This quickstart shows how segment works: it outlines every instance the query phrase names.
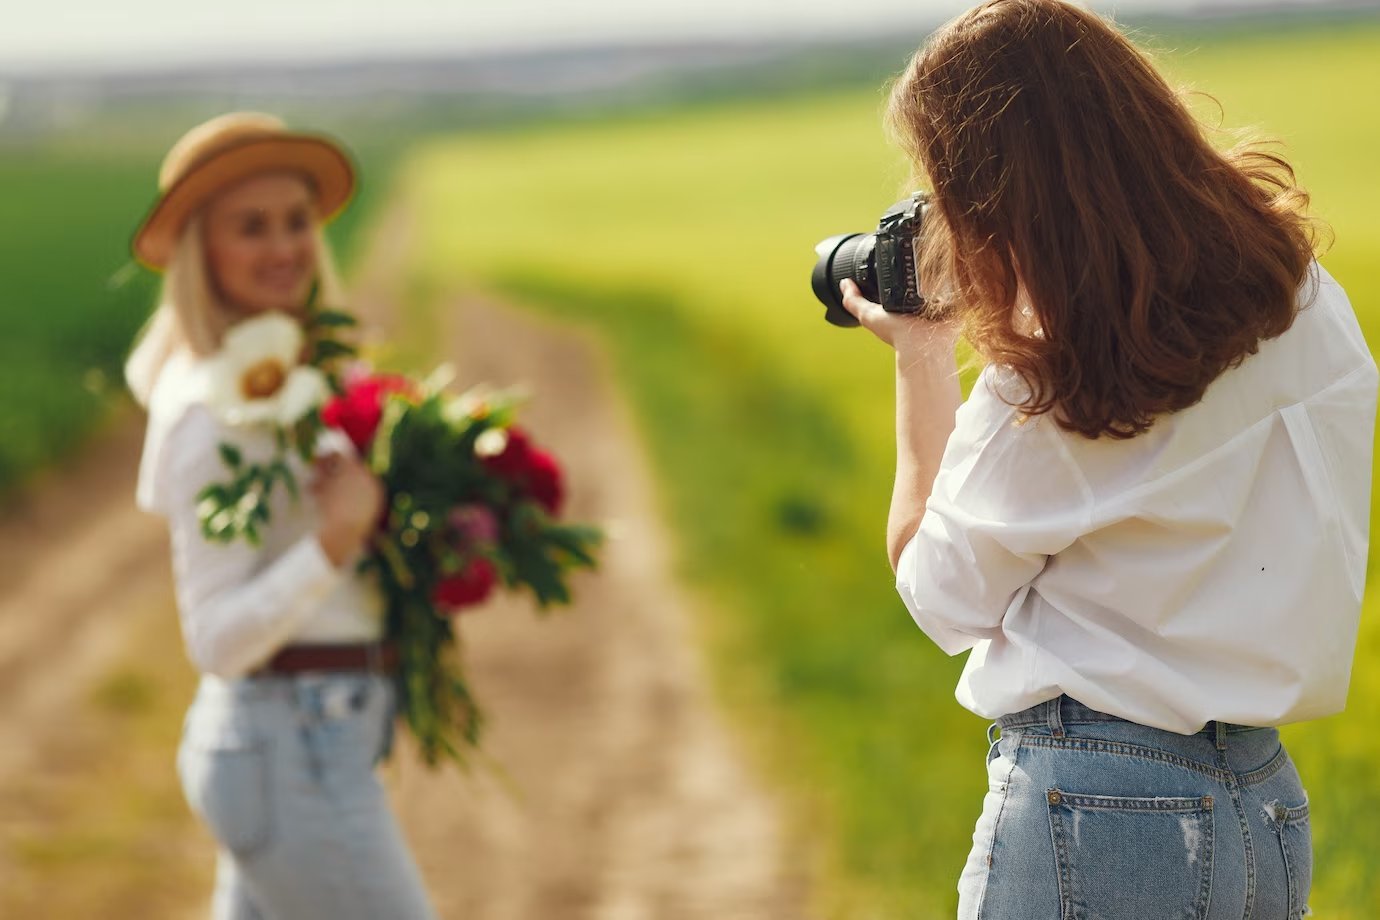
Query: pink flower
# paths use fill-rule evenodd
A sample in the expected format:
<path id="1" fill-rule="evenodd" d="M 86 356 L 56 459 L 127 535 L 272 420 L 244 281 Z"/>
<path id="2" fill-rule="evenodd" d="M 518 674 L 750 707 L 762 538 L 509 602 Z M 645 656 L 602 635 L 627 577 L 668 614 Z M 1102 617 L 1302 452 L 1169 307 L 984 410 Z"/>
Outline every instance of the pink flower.
<path id="1" fill-rule="evenodd" d="M 498 542 L 500 534 L 500 523 L 493 511 L 486 505 L 474 503 L 455 506 L 448 515 L 448 523 L 459 539 L 462 550 L 478 546 L 492 545 Z"/>

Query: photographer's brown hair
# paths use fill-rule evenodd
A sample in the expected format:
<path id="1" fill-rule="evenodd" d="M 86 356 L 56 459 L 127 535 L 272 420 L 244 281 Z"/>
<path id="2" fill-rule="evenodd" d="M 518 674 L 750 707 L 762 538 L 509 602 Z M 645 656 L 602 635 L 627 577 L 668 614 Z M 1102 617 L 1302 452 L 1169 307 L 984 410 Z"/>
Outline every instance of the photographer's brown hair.
<path id="1" fill-rule="evenodd" d="M 968 338 L 985 360 L 1013 367 L 1030 389 L 1021 409 L 1031 415 L 1053 411 L 1061 426 L 1089 437 L 1131 437 L 1149 428 L 1155 416 L 1194 405 L 1216 377 L 1289 328 L 1296 313 L 1296 296 L 1313 258 L 1314 236 L 1306 199 L 1286 161 L 1252 146 L 1216 151 L 1182 100 L 1140 51 L 1099 16 L 1059 0 L 989 0 L 945 27 L 918 52 L 893 89 L 888 118 L 903 147 L 929 178 L 944 226 L 952 284 Z M 1038 332 L 1019 319 L 1023 286 Z"/>

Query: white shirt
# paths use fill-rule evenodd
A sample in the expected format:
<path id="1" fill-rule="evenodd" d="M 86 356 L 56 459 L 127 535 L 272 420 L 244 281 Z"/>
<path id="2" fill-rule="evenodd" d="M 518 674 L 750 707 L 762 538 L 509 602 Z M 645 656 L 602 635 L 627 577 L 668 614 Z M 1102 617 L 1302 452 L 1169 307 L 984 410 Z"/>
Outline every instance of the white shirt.
<path id="1" fill-rule="evenodd" d="M 958 412 L 921 525 L 898 562 L 897 588 L 918 625 L 948 654 L 972 649 L 955 695 L 963 706 L 988 719 L 1010 714 L 1065 693 L 1088 706 L 1150 726 L 1191 734 L 1210 720 L 1266 726 L 1332 715 L 1345 705 L 1366 574 L 1377 370 L 1345 293 L 1319 266 L 1300 292 L 1301 311 L 1290 329 L 1212 383 L 1199 404 L 1157 419 L 1148 432 L 1128 440 L 1096 439 L 1061 430 L 1049 415 L 1025 419 L 994 393 L 1021 394 L 1014 374 L 989 367 Z"/>
<path id="2" fill-rule="evenodd" d="M 175 587 L 184 639 L 190 657 L 200 670 L 228 679 L 248 674 L 284 645 L 295 642 L 340 643 L 375 641 L 381 634 L 384 600 L 375 580 L 354 574 L 352 561 L 337 570 L 325 555 L 315 535 L 317 520 L 313 498 L 306 487 L 312 471 L 294 455 L 288 460 L 300 488 L 301 500 L 293 500 L 280 484 L 270 502 L 271 517 L 259 548 L 240 540 L 229 544 L 212 543 L 201 535 L 194 496 L 207 485 L 230 478 L 217 449 L 222 440 L 240 447 L 247 462 L 262 462 L 273 455 L 274 440 L 269 430 L 226 427 L 205 405 L 208 381 L 204 366 L 182 350 L 172 356 L 159 375 L 150 399 L 148 424 L 136 498 L 139 507 L 169 519 Z M 333 451 L 352 451 L 350 441 L 338 432 L 328 431 L 321 447 Z"/>

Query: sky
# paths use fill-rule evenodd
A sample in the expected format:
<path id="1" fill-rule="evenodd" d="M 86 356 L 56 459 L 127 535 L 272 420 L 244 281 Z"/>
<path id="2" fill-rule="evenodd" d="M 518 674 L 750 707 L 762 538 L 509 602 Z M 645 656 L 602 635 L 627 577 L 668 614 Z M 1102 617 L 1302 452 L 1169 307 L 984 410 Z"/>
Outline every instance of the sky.
<path id="1" fill-rule="evenodd" d="M 293 0 L 0 0 L 0 72 L 158 67 L 212 60 L 272 59 L 283 60 L 435 52 L 467 52 L 569 44 L 703 38 L 781 38 L 882 32 L 886 27 L 929 26 L 970 6 L 974 0 L 779 0 L 755 3 L 741 0 Z M 1093 0 L 1092 5 L 1105 12 L 1185 11 L 1204 7 L 1204 0 Z M 1250 7 L 1261 0 L 1210 0 L 1213 7 Z M 1306 7 L 1309 0 L 1275 0 L 1270 5 Z"/>

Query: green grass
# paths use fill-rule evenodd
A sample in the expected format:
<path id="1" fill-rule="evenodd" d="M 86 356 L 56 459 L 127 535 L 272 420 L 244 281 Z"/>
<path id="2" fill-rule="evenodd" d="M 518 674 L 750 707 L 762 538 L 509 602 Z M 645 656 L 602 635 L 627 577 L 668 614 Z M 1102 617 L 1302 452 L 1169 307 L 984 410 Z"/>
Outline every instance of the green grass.
<path id="1" fill-rule="evenodd" d="M 97 422 L 106 408 L 105 391 L 117 380 L 125 348 L 145 317 L 152 287 L 128 271 L 129 280 L 121 285 L 121 270 L 128 260 L 125 240 L 147 205 L 153 170 L 149 164 L 87 155 L 73 156 L 46 151 L 0 153 L 0 195 L 6 203 L 0 217 L 0 275 L 7 291 L 0 303 L 0 368 L 0 492 L 22 474 L 70 452 Z"/>
<path id="2" fill-rule="evenodd" d="M 984 725 L 950 698 L 961 662 L 938 653 L 911 624 L 892 592 L 882 539 L 892 460 L 891 361 L 875 340 L 826 327 L 805 283 L 815 241 L 833 232 L 867 228 L 902 189 L 906 168 L 881 135 L 882 89 L 806 99 L 725 105 L 716 109 L 430 143 L 409 160 L 402 185 L 422 220 L 421 287 L 481 286 L 602 332 L 641 422 L 679 550 L 680 574 L 704 602 L 706 631 L 725 699 L 742 711 L 739 725 L 764 744 L 772 775 L 791 787 L 803 833 L 825 841 L 821 905 L 831 917 L 951 917 L 955 885 L 983 789 Z M 1338 238 L 1325 262 L 1350 290 L 1372 338 L 1380 321 L 1380 186 L 1372 176 L 1380 130 L 1380 104 L 1367 88 L 1380 85 L 1380 29 L 1371 27 L 1246 37 L 1168 54 L 1165 66 L 1219 97 L 1233 126 L 1254 122 L 1289 142 L 1288 152 Z M 1380 622 L 1367 617 L 1347 715 L 1288 731 L 1313 796 L 1318 864 L 1313 908 L 1320 917 L 1362 918 L 1379 902 L 1380 792 L 1372 778 L 1380 746 L 1370 728 L 1380 714 Z"/>

